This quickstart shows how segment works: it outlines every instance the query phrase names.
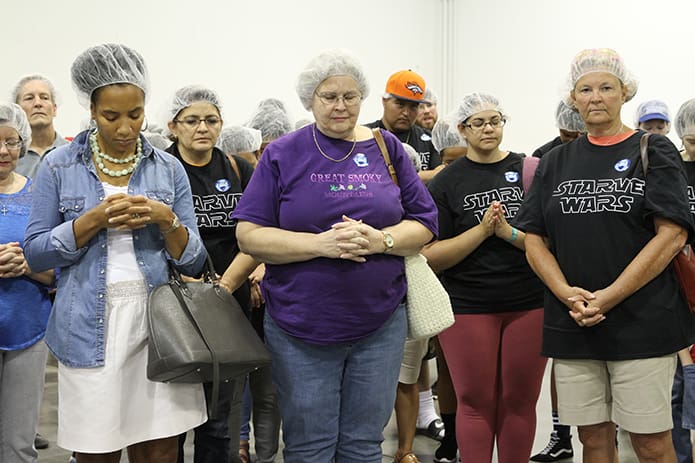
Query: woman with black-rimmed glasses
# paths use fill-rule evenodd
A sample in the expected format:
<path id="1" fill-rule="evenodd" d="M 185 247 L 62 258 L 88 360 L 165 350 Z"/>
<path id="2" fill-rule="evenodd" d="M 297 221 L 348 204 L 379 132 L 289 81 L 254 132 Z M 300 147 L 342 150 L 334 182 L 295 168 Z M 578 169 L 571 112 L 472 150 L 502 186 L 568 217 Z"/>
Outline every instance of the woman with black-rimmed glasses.
<path id="1" fill-rule="evenodd" d="M 324 52 L 310 61 L 297 80 L 297 92 L 305 108 L 312 111 L 316 122 L 269 143 L 259 162 L 250 183 L 233 216 L 239 220 L 237 235 L 241 249 L 267 265 L 262 287 L 266 303 L 265 338 L 273 357 L 271 368 L 283 420 L 284 462 L 382 462 L 383 431 L 393 408 L 406 331 L 404 299 L 406 288 L 403 256 L 413 254 L 436 233 L 436 212 L 430 197 L 398 140 L 387 132 L 382 133 L 398 176 L 399 187 L 392 181 L 371 129 L 356 124 L 363 99 L 368 95 L 368 83 L 359 63 L 351 55 L 341 51 Z"/>
<path id="2" fill-rule="evenodd" d="M 178 89 L 172 98 L 167 126 L 175 142 L 166 150 L 181 161 L 190 182 L 198 230 L 216 271 L 224 276 L 220 279 L 220 285 L 231 292 L 244 310 L 250 313 L 250 290 L 247 276 L 257 266 L 257 262 L 239 251 L 235 235 L 236 221 L 230 217 L 253 172 L 252 166 L 239 156 L 228 156 L 215 146 L 222 128 L 221 102 L 217 93 L 205 87 L 192 85 Z M 241 380 L 220 382 L 220 398 L 215 416 L 210 416 L 207 422 L 195 428 L 195 463 L 213 463 L 230 461 L 230 455 L 236 458 L 240 416 L 230 421 L 230 412 L 233 402 L 240 402 L 243 384 Z M 184 433 L 179 440 L 179 463 L 183 462 Z M 204 388 L 208 402 L 212 389 L 212 383 L 205 383 Z"/>
<path id="3" fill-rule="evenodd" d="M 523 202 L 524 155 L 500 149 L 506 117 L 497 99 L 491 95 L 475 93 L 466 96 L 451 116 L 468 148 L 466 156 L 455 160 L 428 184 L 439 211 L 439 240 L 426 247 L 423 253 L 449 293 L 456 320 L 454 325 L 439 335 L 439 341 L 445 356 L 457 398 L 456 434 L 461 461 L 469 463 L 491 462 L 495 442 L 500 463 L 528 462 L 534 438 L 536 418 L 535 410 L 546 360 L 539 355 L 541 339 L 543 287 L 525 260 L 524 251 L 525 234 L 509 224 Z"/>

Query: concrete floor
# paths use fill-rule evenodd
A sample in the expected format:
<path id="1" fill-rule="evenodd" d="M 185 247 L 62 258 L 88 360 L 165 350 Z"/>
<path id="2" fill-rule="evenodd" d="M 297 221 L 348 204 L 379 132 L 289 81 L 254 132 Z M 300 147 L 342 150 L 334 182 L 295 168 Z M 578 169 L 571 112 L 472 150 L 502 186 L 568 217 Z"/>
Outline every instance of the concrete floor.
<path id="1" fill-rule="evenodd" d="M 39 450 L 39 463 L 67 463 L 71 453 L 56 446 L 57 417 L 57 368 L 54 362 L 49 362 L 46 372 L 46 384 L 39 428 L 39 432 L 51 442 L 49 449 Z M 549 384 L 549 369 L 546 369 L 541 395 L 538 404 L 538 421 L 534 446 L 534 454 L 544 448 L 547 443 L 552 427 L 550 411 Z M 417 436 L 415 442 L 414 449 L 422 463 L 431 463 L 438 443 L 428 438 L 421 436 Z M 397 434 L 394 417 L 390 422 L 385 431 L 385 441 L 383 445 L 383 462 L 392 462 L 394 453 L 397 448 Z M 575 454 L 574 461 L 581 462 L 581 447 L 576 438 L 576 432 L 573 431 L 573 435 Z M 185 463 L 192 462 L 192 446 L 187 444 Z M 284 460 L 279 456 L 276 463 L 280 463 Z M 127 462 L 125 455 L 121 462 Z M 191 442 L 190 437 L 186 443 Z M 569 458 L 566 462 L 572 462 Z M 497 462 L 496 458 L 492 461 Z"/>

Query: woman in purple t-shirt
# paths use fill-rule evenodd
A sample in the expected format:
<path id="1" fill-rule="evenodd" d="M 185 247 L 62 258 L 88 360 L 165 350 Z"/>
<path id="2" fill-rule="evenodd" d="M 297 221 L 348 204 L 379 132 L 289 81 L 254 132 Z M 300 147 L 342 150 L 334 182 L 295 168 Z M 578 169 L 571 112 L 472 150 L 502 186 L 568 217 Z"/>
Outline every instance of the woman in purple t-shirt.
<path id="1" fill-rule="evenodd" d="M 396 137 L 382 131 L 401 186 L 393 184 L 371 130 L 356 124 L 362 100 L 368 95 L 367 81 L 357 60 L 343 52 L 325 52 L 314 58 L 299 76 L 296 89 L 305 108 L 312 111 L 316 122 L 276 140 L 267 147 L 233 216 L 238 219 L 237 236 L 241 250 L 266 263 L 263 291 L 266 302 L 265 337 L 273 356 L 272 372 L 283 418 L 284 461 L 288 463 L 314 461 L 344 461 L 381 462 L 382 432 L 391 415 L 406 332 L 404 298 L 406 291 L 403 256 L 414 254 L 437 233 L 436 207 Z"/>

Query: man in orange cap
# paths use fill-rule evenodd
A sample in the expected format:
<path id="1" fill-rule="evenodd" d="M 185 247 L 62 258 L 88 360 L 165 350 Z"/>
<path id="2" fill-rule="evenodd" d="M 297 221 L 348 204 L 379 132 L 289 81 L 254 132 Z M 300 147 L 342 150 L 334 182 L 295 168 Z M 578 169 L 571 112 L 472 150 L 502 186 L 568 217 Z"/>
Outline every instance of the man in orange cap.
<path id="1" fill-rule="evenodd" d="M 384 111 L 381 119 L 366 125 L 372 128 L 378 127 L 386 129 L 398 137 L 401 141 L 410 145 L 419 153 L 422 169 L 419 173 L 421 179 L 427 183 L 438 171 L 437 167 L 441 165 L 441 159 L 439 154 L 432 144 L 430 131 L 415 125 L 419 105 L 426 102 L 425 95 L 426 86 L 423 77 L 411 70 L 401 70 L 391 75 L 388 79 L 382 101 Z"/>

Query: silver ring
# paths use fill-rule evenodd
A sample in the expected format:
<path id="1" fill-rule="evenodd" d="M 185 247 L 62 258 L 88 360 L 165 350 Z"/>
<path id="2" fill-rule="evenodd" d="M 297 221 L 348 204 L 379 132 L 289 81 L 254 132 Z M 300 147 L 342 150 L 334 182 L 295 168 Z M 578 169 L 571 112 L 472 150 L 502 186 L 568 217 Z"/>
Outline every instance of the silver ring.
<path id="1" fill-rule="evenodd" d="M 140 218 L 141 217 L 139 213 L 133 213 L 135 214 L 131 214 L 131 218 L 136 219 Z"/>

